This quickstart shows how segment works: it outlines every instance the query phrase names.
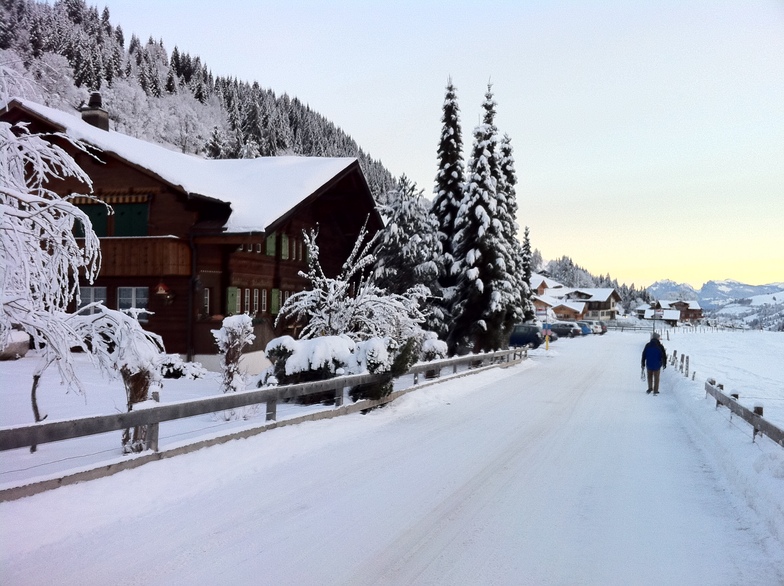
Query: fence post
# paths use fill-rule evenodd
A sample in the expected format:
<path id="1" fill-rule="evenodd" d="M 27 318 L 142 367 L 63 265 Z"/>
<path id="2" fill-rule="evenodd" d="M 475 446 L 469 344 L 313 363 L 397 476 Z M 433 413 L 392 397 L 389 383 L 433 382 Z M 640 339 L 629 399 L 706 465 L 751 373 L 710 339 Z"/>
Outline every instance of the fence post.
<path id="1" fill-rule="evenodd" d="M 757 423 L 759 419 L 763 417 L 764 409 L 762 404 L 755 404 L 753 408 L 753 412 L 755 416 L 754 421 L 752 424 L 753 428 L 753 437 L 752 441 L 755 442 L 756 437 L 758 433 L 761 433 Z"/>
<path id="2" fill-rule="evenodd" d="M 685 367 L 685 377 L 688 378 L 689 374 L 689 356 L 686 356 Z"/>
<path id="3" fill-rule="evenodd" d="M 266 421 L 276 420 L 277 398 L 269 398 L 266 403 Z"/>
<path id="4" fill-rule="evenodd" d="M 341 407 L 343 404 L 345 387 L 340 387 L 336 389 L 335 390 L 335 407 Z"/>
<path id="5" fill-rule="evenodd" d="M 684 367 L 685 355 L 683 354 L 681 354 L 680 365 L 679 370 L 682 374 L 683 373 Z"/>
<path id="6" fill-rule="evenodd" d="M 159 423 L 155 422 L 147 425 L 145 436 L 146 436 L 146 449 L 158 452 L 159 427 Z M 159 391 L 153 391 L 151 395 L 154 402 L 159 402 Z"/>

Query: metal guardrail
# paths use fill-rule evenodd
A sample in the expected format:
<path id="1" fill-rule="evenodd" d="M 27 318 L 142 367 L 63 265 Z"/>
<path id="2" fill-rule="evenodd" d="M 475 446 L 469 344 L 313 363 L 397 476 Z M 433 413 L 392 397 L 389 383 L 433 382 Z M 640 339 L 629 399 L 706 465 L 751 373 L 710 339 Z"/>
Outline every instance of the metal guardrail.
<path id="1" fill-rule="evenodd" d="M 737 402 L 737 396 L 727 395 L 723 393 L 723 385 L 719 384 L 713 379 L 708 379 L 705 385 L 706 396 L 711 395 L 716 401 L 716 408 L 723 406 L 727 407 L 732 413 L 737 415 L 750 424 L 753 428 L 753 442 L 757 435 L 761 434 L 766 436 L 784 448 L 784 431 L 780 428 L 763 418 L 764 409 L 760 406 L 751 410 Z"/>
<path id="2" fill-rule="evenodd" d="M 290 399 L 327 391 L 335 391 L 335 407 L 341 407 L 345 388 L 387 380 L 385 375 L 360 374 L 338 377 L 326 380 L 252 390 L 193 400 L 170 403 L 123 413 L 0 428 L 0 451 L 8 450 L 136 427 L 147 427 L 147 448 L 157 452 L 158 423 L 259 404 L 266 403 L 266 421 L 275 420 L 277 403 L 282 400 Z M 460 365 L 479 366 L 491 363 L 510 362 L 527 355 L 527 349 L 515 348 L 512 349 L 416 364 L 405 374 L 414 374 L 416 384 L 420 373 L 433 373 L 434 378 L 440 375 L 442 369 L 452 366 L 455 373 Z"/>

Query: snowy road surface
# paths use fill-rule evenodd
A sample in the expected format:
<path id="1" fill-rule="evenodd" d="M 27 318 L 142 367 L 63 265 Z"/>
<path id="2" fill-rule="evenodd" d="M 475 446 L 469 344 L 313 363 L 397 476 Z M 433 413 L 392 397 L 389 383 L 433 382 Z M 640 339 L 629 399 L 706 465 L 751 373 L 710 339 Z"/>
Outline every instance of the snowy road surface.
<path id="1" fill-rule="evenodd" d="M 358 584 L 570 584 L 677 585 L 784 584 L 784 553 L 761 520 L 735 495 L 704 449 L 673 395 L 676 374 L 666 372 L 659 398 L 644 394 L 638 367 L 643 336 L 612 335 L 557 342 L 549 355 L 509 369 L 498 369 L 414 392 L 379 412 L 285 428 L 100 479 L 0 505 L 0 573 L 3 584 Z"/>

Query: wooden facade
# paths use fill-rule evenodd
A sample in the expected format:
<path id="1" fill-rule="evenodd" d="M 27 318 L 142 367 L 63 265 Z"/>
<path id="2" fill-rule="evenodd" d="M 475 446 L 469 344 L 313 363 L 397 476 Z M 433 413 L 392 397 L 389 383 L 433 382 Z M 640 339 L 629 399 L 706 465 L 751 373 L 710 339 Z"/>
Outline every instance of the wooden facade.
<path id="1" fill-rule="evenodd" d="M 101 240 L 102 262 L 98 278 L 93 284 L 83 283 L 83 303 L 100 299 L 112 309 L 143 305 L 152 313 L 145 318 L 144 326 L 163 337 L 167 352 L 191 356 L 217 353 L 211 330 L 219 329 L 224 316 L 246 312 L 254 318 L 256 340 L 251 350 L 261 350 L 271 338 L 284 333 L 297 334 L 291 326 L 275 328 L 275 319 L 281 306 L 290 295 L 307 287 L 308 283 L 298 273 L 307 269 L 303 230 L 318 229 L 321 263 L 327 275 L 337 274 L 351 250 L 364 223 L 372 235 L 383 225 L 359 164 L 356 159 L 271 223 L 228 233 L 225 226 L 232 212 L 231 203 L 208 193 L 190 193 L 177 184 L 169 182 L 131 158 L 102 152 L 95 157 L 74 148 L 66 140 L 53 139 L 69 152 L 93 181 L 93 199 L 75 197 L 74 202 L 89 215 Z M 0 113 L 0 119 L 9 122 L 28 122 L 31 132 L 67 131 L 63 126 L 48 119 L 26 102 L 12 100 Z M 51 188 L 61 195 L 84 192 L 85 186 L 71 181 L 59 181 Z M 258 193 L 258 206 L 262 206 L 275 193 Z M 75 125 L 86 124 L 74 115 Z"/>

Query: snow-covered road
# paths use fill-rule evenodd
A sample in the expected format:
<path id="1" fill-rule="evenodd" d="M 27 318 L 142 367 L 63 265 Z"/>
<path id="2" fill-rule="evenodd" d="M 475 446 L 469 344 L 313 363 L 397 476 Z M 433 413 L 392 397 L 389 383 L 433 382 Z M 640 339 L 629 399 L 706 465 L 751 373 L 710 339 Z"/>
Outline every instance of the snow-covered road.
<path id="1" fill-rule="evenodd" d="M 549 354 L 509 369 L 498 369 L 413 392 L 385 409 L 370 413 L 285 428 L 86 483 L 0 505 L 0 563 L 3 584 L 216 584 L 636 584 L 784 585 L 784 552 L 757 516 L 731 490 L 674 397 L 676 375 L 667 371 L 659 398 L 646 395 L 639 377 L 639 358 L 644 336 L 609 335 L 557 342 Z"/>

